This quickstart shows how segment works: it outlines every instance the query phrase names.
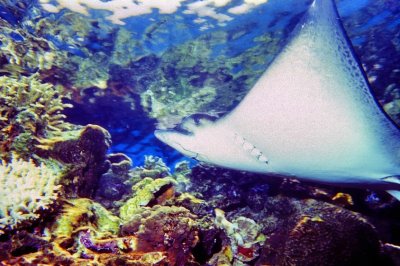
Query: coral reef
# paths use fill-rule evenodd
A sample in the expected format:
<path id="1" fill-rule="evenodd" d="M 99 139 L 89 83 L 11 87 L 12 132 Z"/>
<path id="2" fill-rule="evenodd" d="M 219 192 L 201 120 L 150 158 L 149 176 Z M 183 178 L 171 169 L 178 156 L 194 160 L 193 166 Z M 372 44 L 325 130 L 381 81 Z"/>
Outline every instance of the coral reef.
<path id="1" fill-rule="evenodd" d="M 14 229 L 23 224 L 27 224 L 42 217 L 43 213 L 49 210 L 58 197 L 61 188 L 58 184 L 60 177 L 60 170 L 54 162 L 42 163 L 36 165 L 32 160 L 26 161 L 14 157 L 9 164 L 4 161 L 0 164 L 0 200 L 1 204 L 0 209 L 0 236 L 9 230 Z"/>
<path id="2" fill-rule="evenodd" d="M 39 37 L 22 28 L 17 28 L 1 18 L 0 19 L 0 26 L 1 30 L 0 37 L 0 64 L 2 71 L 0 72 L 13 76 L 17 76 L 22 73 L 27 74 L 33 73 L 39 70 L 48 70 L 57 65 L 61 66 L 66 59 L 66 54 L 57 50 L 55 46 L 45 38 Z"/>
<path id="3" fill-rule="evenodd" d="M 150 155 L 146 156 L 145 155 L 144 165 L 142 166 L 137 167 L 134 171 L 133 176 L 137 176 L 140 178 L 148 177 L 153 179 L 167 177 L 165 176 L 170 176 L 170 170 L 161 158 L 155 156 Z"/>
<path id="4" fill-rule="evenodd" d="M 146 54 L 145 50 L 142 43 L 138 40 L 134 38 L 134 33 L 131 32 L 124 28 L 119 28 L 116 33 L 114 45 L 114 49 L 113 49 L 110 62 L 114 65 L 117 65 L 122 67 L 126 67 L 132 62 L 136 61 L 140 59 L 141 55 Z"/>
<path id="5" fill-rule="evenodd" d="M 81 56 L 90 52 L 85 47 L 87 44 L 87 40 L 96 29 L 96 27 L 93 27 L 92 23 L 83 16 L 79 14 L 69 12 L 59 15 L 61 16 L 43 16 L 36 20 L 35 22 L 31 20 L 25 21 L 24 25 L 31 27 L 37 36 L 50 40 L 53 45 L 58 48 L 57 50 L 61 52 L 62 51 L 71 55 L 76 55 Z M 110 29 L 105 27 L 103 23 L 98 23 L 99 31 L 107 31 Z"/>
<path id="6" fill-rule="evenodd" d="M 192 38 L 178 45 L 174 45 L 156 53 L 149 47 L 148 42 L 154 42 L 154 30 L 163 31 L 165 26 L 156 23 L 149 25 L 146 31 L 150 32 L 140 40 L 125 28 L 111 27 L 99 19 L 93 26 L 83 15 L 65 11 L 56 17 L 50 16 L 38 19 L 36 23 L 27 20 L 24 25 L 40 38 L 48 42 L 53 60 L 46 60 L 48 66 L 40 71 L 41 80 L 55 84 L 61 84 L 71 92 L 74 101 L 81 102 L 86 89 L 95 89 L 97 97 L 108 93 L 122 97 L 136 110 L 140 104 L 151 117 L 155 118 L 164 126 L 174 124 L 187 115 L 197 112 L 223 112 L 235 105 L 262 71 L 253 69 L 260 65 L 265 66 L 274 56 L 260 56 L 277 49 L 275 39 L 271 37 L 266 41 L 255 40 L 255 47 L 232 58 L 230 49 L 221 49 L 221 45 L 231 38 L 234 32 L 217 31 L 208 36 Z M 241 70 L 236 72 L 240 64 Z M 25 43 L 20 45 L 25 48 Z"/>
<path id="7" fill-rule="evenodd" d="M 157 97 L 154 92 L 150 89 L 145 92 L 141 95 L 141 103 L 145 110 L 149 112 L 150 116 L 157 119 L 161 122 L 166 116 L 170 120 L 174 117 L 182 118 L 191 114 L 196 110 L 200 110 L 204 109 L 204 106 L 214 101 L 216 94 L 216 90 L 211 87 L 205 87 L 198 90 L 190 95 L 190 97 L 185 97 L 185 95 L 180 95 L 176 94 L 173 90 L 163 87 L 160 88 L 158 84 L 159 90 L 163 93 Z"/>
<path id="8" fill-rule="evenodd" d="M 33 252 L 29 252 L 15 257 L 9 255 L 14 253 L 12 246 L 7 258 L 3 261 L 4 265 L 29 263 L 38 264 L 69 265 L 93 265 L 104 264 L 124 258 L 124 253 L 129 253 L 131 245 L 135 246 L 135 239 L 132 237 L 118 238 L 116 235 L 119 229 L 119 218 L 114 216 L 99 204 L 83 198 L 67 200 L 58 216 L 42 230 L 30 233 L 31 236 L 47 243 L 42 245 Z M 136 259 L 127 255 L 126 259 Z M 140 254 L 136 258 L 140 258 Z"/>
<path id="9" fill-rule="evenodd" d="M 6 238 L 0 241 L 0 261 L 5 265 L 29 263 L 41 264 L 130 265 L 358 265 L 393 265 L 387 256 L 389 248 L 382 249 L 376 229 L 359 214 L 323 201 L 329 201 L 353 208 L 358 199 L 353 202 L 348 194 L 336 194 L 327 190 L 325 194 L 294 181 L 272 182 L 262 188 L 259 176 L 252 180 L 252 176 L 244 173 L 220 171 L 211 168 L 190 170 L 186 162 L 178 164 L 173 175 L 158 157 L 148 157 L 145 166 L 130 169 L 131 163 L 123 154 L 112 154 L 104 158 L 110 163 L 107 174 L 116 178 L 121 177 L 125 184 L 133 183 L 131 193 L 126 194 L 108 210 L 93 200 L 82 198 L 64 200 L 62 208 L 45 222 L 28 231 L 17 230 L 14 236 L 5 234 Z M 197 179 L 188 186 L 187 179 L 195 174 Z M 232 191 L 235 186 L 223 184 L 230 182 L 243 188 Z M 293 195 L 298 198 L 281 195 L 278 191 Z M 180 183 L 186 192 L 177 192 Z M 250 199 L 239 204 L 245 195 Z M 217 204 L 225 210 L 214 210 Z M 210 194 L 215 188 L 219 193 Z M 121 205 L 119 215 L 116 208 Z M 205 201 L 197 198 L 206 196 Z M 212 180 L 207 182 L 204 178 Z M 181 183 L 176 180 L 186 181 Z"/>
<path id="10" fill-rule="evenodd" d="M 188 115 L 198 112 L 204 112 L 215 114 L 226 111 L 232 108 L 239 102 L 261 74 L 266 65 L 271 62 L 278 49 L 279 34 L 273 35 L 266 33 L 254 39 L 254 46 L 232 56 L 229 48 L 221 48 L 222 44 L 227 42 L 233 32 L 215 31 L 206 36 L 200 36 L 170 49 L 161 55 L 158 74 L 161 78 L 155 81 L 150 82 L 145 91 L 141 93 L 141 104 L 150 117 L 158 119 L 159 127 L 170 127 Z"/>
<path id="11" fill-rule="evenodd" d="M 191 249 L 198 243 L 198 232 L 196 226 L 196 217 L 183 207 L 170 207 L 157 205 L 152 208 L 143 211 L 139 214 L 132 216 L 130 221 L 121 227 L 121 234 L 124 236 L 134 235 L 138 237 L 137 248 L 144 252 L 152 252 L 157 251 L 166 252 L 166 256 L 168 265 L 185 265 L 192 260 Z"/>
<path id="12" fill-rule="evenodd" d="M 290 210 L 290 215 L 285 218 L 285 226 L 280 225 L 276 226 L 274 232 L 270 234 L 263 249 L 262 256 L 259 261 L 259 265 L 266 263 L 271 263 L 275 265 L 376 265 L 382 263 L 383 258 L 379 240 L 374 227 L 358 214 L 332 205 L 313 200 L 297 201 L 292 200 L 286 208 Z M 282 199 L 278 197 L 271 204 L 277 206 Z M 272 232 L 273 228 L 266 227 L 263 229 Z"/>
<path id="13" fill-rule="evenodd" d="M 110 167 L 106 173 L 102 174 L 98 181 L 99 185 L 96 191 L 96 195 L 95 199 L 103 205 L 109 209 L 116 205 L 116 201 L 121 200 L 123 196 L 131 192 L 130 177 L 130 170 L 132 166 L 132 160 L 127 156 L 121 153 L 111 154 L 107 155 L 107 161 L 110 162 Z"/>
<path id="14" fill-rule="evenodd" d="M 350 190 L 344 193 L 329 187 L 315 187 L 293 180 L 284 180 L 271 177 L 266 180 L 257 175 L 195 166 L 189 175 L 192 183 L 187 192 L 206 199 L 207 208 L 198 208 L 194 213 L 200 216 L 207 215 L 210 207 L 223 209 L 225 216 L 221 210 L 216 210 L 216 219 L 214 223 L 223 229 L 221 249 L 214 253 L 209 261 L 210 265 L 254 265 L 303 265 L 373 265 L 380 264 L 393 265 L 381 247 L 377 231 L 373 225 L 359 214 L 339 206 L 343 206 L 353 209 L 362 202 L 364 195 L 359 195 L 357 191 Z M 258 248 L 248 248 L 251 244 L 242 249 L 238 243 L 244 243 L 241 230 L 256 224 L 259 232 L 266 236 L 264 245 Z M 380 235 L 381 239 L 391 240 L 391 234 Z M 256 255 L 251 262 L 245 261 L 246 257 L 250 258 Z M 342 250 L 338 250 L 340 246 L 347 247 Z M 388 205 L 383 208 L 394 208 Z"/>
<path id="15" fill-rule="evenodd" d="M 84 198 L 79 198 L 77 199 L 70 199 L 66 201 L 61 212 L 52 226 L 51 232 L 57 238 L 56 242 L 62 242 L 71 237 L 78 228 L 94 229 L 99 237 L 109 236 L 117 233 L 119 229 L 119 221 L 118 217 L 114 216 L 99 204 L 88 199 Z"/>
<path id="16" fill-rule="evenodd" d="M 74 74 L 70 77 L 70 81 L 75 88 L 84 89 L 92 87 L 96 87 L 102 89 L 107 89 L 107 82 L 110 77 L 107 66 L 108 62 L 107 55 L 102 52 L 98 52 L 89 58 L 81 58 L 76 56 L 71 59 L 70 65 L 74 65 L 74 69 L 69 70 Z M 98 67 L 99 65 L 104 67 Z"/>
<path id="17" fill-rule="evenodd" d="M 236 260 L 237 259 L 240 263 L 253 261 L 255 259 L 259 256 L 260 247 L 262 246 L 265 240 L 265 236 L 261 232 L 261 226 L 251 219 L 241 216 L 236 218 L 230 223 L 225 217 L 225 213 L 219 209 L 215 209 L 215 224 L 220 228 L 224 230 L 230 241 L 228 246 L 232 250 L 233 256 Z"/>
<path id="18" fill-rule="evenodd" d="M 141 211 L 141 207 L 147 206 L 151 207 L 155 205 L 160 205 L 164 204 L 167 200 L 174 196 L 175 192 L 174 184 L 177 182 L 173 178 L 169 177 L 154 179 L 147 177 L 137 183 L 132 187 L 133 195 L 125 204 L 121 206 L 120 210 L 120 216 L 122 220 L 129 220 L 135 214 L 139 211 Z"/>
<path id="19" fill-rule="evenodd" d="M 63 131 L 71 129 L 71 125 L 63 121 L 65 117 L 62 113 L 63 109 L 72 105 L 63 103 L 63 96 L 60 88 L 47 83 L 43 84 L 38 80 L 36 74 L 29 77 L 22 76 L 18 79 L 5 76 L 0 77 L 0 128 L 1 132 L 0 139 L 0 154 L 2 158 L 7 159 L 12 151 L 17 152 L 21 157 L 30 158 L 32 153 L 37 153 L 38 148 L 36 147 L 41 139 L 48 139 L 59 136 Z"/>
<path id="20" fill-rule="evenodd" d="M 63 209 L 55 219 L 53 224 L 49 224 L 42 232 L 29 233 L 30 238 L 25 240 L 36 239 L 36 245 L 40 246 L 33 252 L 14 257 L 9 255 L 15 253 L 15 247 L 2 246 L 10 251 L 2 258 L 2 262 L 6 265 L 18 263 L 36 263 L 65 264 L 106 265 L 110 264 L 139 265 L 196 265 L 191 251 L 198 242 L 198 235 L 196 217 L 186 209 L 181 207 L 154 206 L 153 208 L 143 208 L 120 228 L 120 220 L 99 204 L 87 199 L 71 199 L 65 203 Z"/>

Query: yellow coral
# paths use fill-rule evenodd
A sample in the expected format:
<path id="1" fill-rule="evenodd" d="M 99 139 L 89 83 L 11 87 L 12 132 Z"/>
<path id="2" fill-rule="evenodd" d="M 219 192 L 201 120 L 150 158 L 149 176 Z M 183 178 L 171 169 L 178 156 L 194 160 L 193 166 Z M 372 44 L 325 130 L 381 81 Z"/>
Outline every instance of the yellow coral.
<path id="1" fill-rule="evenodd" d="M 65 116 L 59 113 L 66 107 L 71 107 L 71 105 L 62 103 L 61 89 L 59 87 L 55 87 L 51 84 L 47 83 L 42 84 L 35 75 L 28 77 L 22 77 L 19 79 L 12 78 L 4 76 L 0 78 L 1 95 L 4 100 L 4 105 L 1 111 L 1 120 L 4 121 L 9 120 L 11 115 L 10 113 L 13 109 L 17 109 L 21 111 L 26 111 L 30 110 L 32 115 L 38 117 L 43 121 L 50 131 L 60 131 L 67 126 L 62 122 Z"/>
<path id="2" fill-rule="evenodd" d="M 141 207 L 148 206 L 152 202 L 155 204 L 161 204 L 173 196 L 175 192 L 174 187 L 176 183 L 174 179 L 170 177 L 154 179 L 146 177 L 131 188 L 134 193 L 133 197 L 128 200 L 125 204 L 121 206 L 120 211 L 120 216 L 122 220 L 128 220 L 137 212 L 141 210 Z"/>
<path id="3" fill-rule="evenodd" d="M 1 57 L 6 59 L 7 64 L 3 65 L 2 66 L 1 72 L 15 76 L 22 73 L 29 73 L 29 69 L 49 70 L 54 66 L 62 66 L 68 58 L 67 57 L 67 52 L 65 51 L 56 50 L 56 47 L 49 41 L 37 35 L 42 35 L 40 34 L 31 34 L 29 31 L 12 25 L 5 20 L 0 20 L 1 27 L 0 38 L 1 47 L 0 52 Z M 35 28 L 37 21 L 33 23 L 29 21 L 28 23 L 31 28 Z M 20 40 L 16 41 L 14 38 L 10 38 L 10 35 L 19 36 Z M 4 1 L 2 3 L 4 6 Z"/>
<path id="4" fill-rule="evenodd" d="M 353 206 L 354 204 L 353 200 L 350 194 L 338 192 L 333 198 L 332 196 L 332 201 L 339 205 L 344 206 Z"/>
<path id="5" fill-rule="evenodd" d="M 14 151 L 20 154 L 31 154 L 35 144 L 35 139 L 48 138 L 59 136 L 61 132 L 70 129 L 70 124 L 64 122 L 65 116 L 61 113 L 64 108 L 72 106 L 62 102 L 62 92 L 60 88 L 47 83 L 43 84 L 38 80 L 36 74 L 29 77 L 22 76 L 18 79 L 5 76 L 0 78 L 0 153 L 4 159 L 10 151 Z"/>

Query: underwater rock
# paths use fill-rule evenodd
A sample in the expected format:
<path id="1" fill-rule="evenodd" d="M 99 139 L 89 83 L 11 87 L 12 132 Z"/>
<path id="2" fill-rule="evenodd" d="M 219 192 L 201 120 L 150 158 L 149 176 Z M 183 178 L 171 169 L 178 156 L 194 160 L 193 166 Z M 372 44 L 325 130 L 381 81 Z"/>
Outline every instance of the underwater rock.
<path id="1" fill-rule="evenodd" d="M 32 157 L 32 154 L 38 153 L 38 146 L 41 140 L 46 140 L 58 137 L 65 131 L 73 127 L 68 123 L 64 122 L 65 117 L 62 113 L 63 109 L 73 107 L 69 104 L 63 103 L 63 95 L 60 87 L 54 86 L 48 83 L 41 83 L 38 79 L 36 74 L 29 77 L 12 78 L 5 76 L 0 77 L 0 156 L 4 159 L 10 158 L 10 152 L 15 152 L 21 157 L 27 159 Z"/>
<path id="2" fill-rule="evenodd" d="M 202 166 L 196 166 L 191 169 L 191 173 L 187 175 L 191 182 L 187 192 L 194 194 L 198 198 L 206 200 L 207 204 L 212 207 L 212 212 L 216 207 L 225 211 L 237 209 L 246 206 L 248 206 L 256 211 L 264 209 L 264 205 L 268 197 L 275 194 L 279 191 L 279 187 L 282 182 L 281 180 L 277 179 L 268 180 L 268 183 L 256 174 L 227 170 L 214 167 Z"/>
<path id="3" fill-rule="evenodd" d="M 112 153 L 114 154 L 109 154 L 107 155 L 107 159 L 109 160 L 111 165 L 110 168 L 113 174 L 120 176 L 121 178 L 129 176 L 129 170 L 131 169 L 132 165 L 132 160 L 126 155 L 122 153 Z"/>
<path id="4" fill-rule="evenodd" d="M 374 227 L 365 219 L 361 215 L 339 207 L 326 203 L 313 200 L 296 200 L 292 199 L 290 202 L 281 197 L 276 197 L 267 204 L 275 207 L 268 210 L 270 218 L 275 215 L 275 225 L 260 221 L 263 228 L 263 232 L 267 232 L 267 240 L 262 250 L 260 258 L 255 265 L 273 264 L 271 265 L 379 265 L 383 258 L 379 239 Z M 277 209 L 284 207 L 290 211 L 283 213 Z"/>
<path id="5" fill-rule="evenodd" d="M 79 130 L 65 132 L 61 137 L 41 141 L 42 155 L 53 158 L 67 165 L 69 169 L 63 181 L 65 186 L 66 193 L 70 196 L 77 195 L 81 197 L 93 197 L 98 185 L 98 181 L 102 174 L 106 172 L 110 166 L 107 160 L 106 153 L 111 144 L 111 137 L 107 130 L 99 126 L 90 124 Z"/>
<path id="6" fill-rule="evenodd" d="M 119 200 L 126 194 L 130 192 L 130 187 L 127 183 L 130 177 L 129 175 L 129 171 L 132 166 L 132 161 L 129 157 L 124 154 L 120 153 L 106 155 L 107 159 L 110 163 L 110 168 L 106 173 L 102 174 L 99 179 L 99 183 L 98 187 L 96 191 L 96 200 L 101 202 L 104 206 L 111 206 L 113 201 Z"/>
<path id="7" fill-rule="evenodd" d="M 166 252 L 167 261 L 168 265 L 188 265 L 193 259 L 191 252 L 192 248 L 198 243 L 198 232 L 195 221 L 196 216 L 190 213 L 190 211 L 182 207 L 171 206 L 171 207 L 157 205 L 152 208 L 144 210 L 142 213 L 132 216 L 130 221 L 122 225 L 120 233 L 123 236 L 135 235 L 138 239 L 137 246 L 138 250 L 145 252 L 153 252 L 157 251 Z"/>
<path id="8" fill-rule="evenodd" d="M 0 200 L 1 204 L 0 209 L 0 236 L 15 228 L 29 225 L 51 211 L 53 211 L 52 207 L 58 198 L 61 188 L 58 184 L 60 180 L 61 170 L 54 162 L 41 163 L 37 166 L 32 160 L 26 161 L 13 157 L 9 164 L 4 161 L 0 164 Z"/>

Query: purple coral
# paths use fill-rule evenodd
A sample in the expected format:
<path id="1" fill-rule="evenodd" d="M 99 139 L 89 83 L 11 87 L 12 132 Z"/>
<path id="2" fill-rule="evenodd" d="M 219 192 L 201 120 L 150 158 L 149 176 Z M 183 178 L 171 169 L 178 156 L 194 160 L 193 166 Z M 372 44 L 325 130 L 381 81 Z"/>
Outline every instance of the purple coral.
<path id="1" fill-rule="evenodd" d="M 79 234 L 79 240 L 81 244 L 82 244 L 88 249 L 95 252 L 102 253 L 117 253 L 119 249 L 116 240 L 112 240 L 101 242 L 94 242 L 90 233 L 90 229 L 85 231 L 81 231 Z"/>

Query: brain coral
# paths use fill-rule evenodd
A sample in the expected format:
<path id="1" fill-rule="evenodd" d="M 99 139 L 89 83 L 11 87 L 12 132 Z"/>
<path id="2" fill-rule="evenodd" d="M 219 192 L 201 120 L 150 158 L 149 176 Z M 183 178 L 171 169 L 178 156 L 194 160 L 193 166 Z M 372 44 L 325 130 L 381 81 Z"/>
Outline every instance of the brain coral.
<path id="1" fill-rule="evenodd" d="M 58 196 L 58 191 L 60 186 L 56 185 L 60 175 L 58 169 L 42 163 L 37 166 L 31 161 L 25 161 L 13 158 L 8 164 L 3 161 L 0 165 L 0 235 L 4 234 L 7 230 L 12 229 L 25 222 L 32 221 L 40 217 L 40 212 L 48 209 Z"/>

